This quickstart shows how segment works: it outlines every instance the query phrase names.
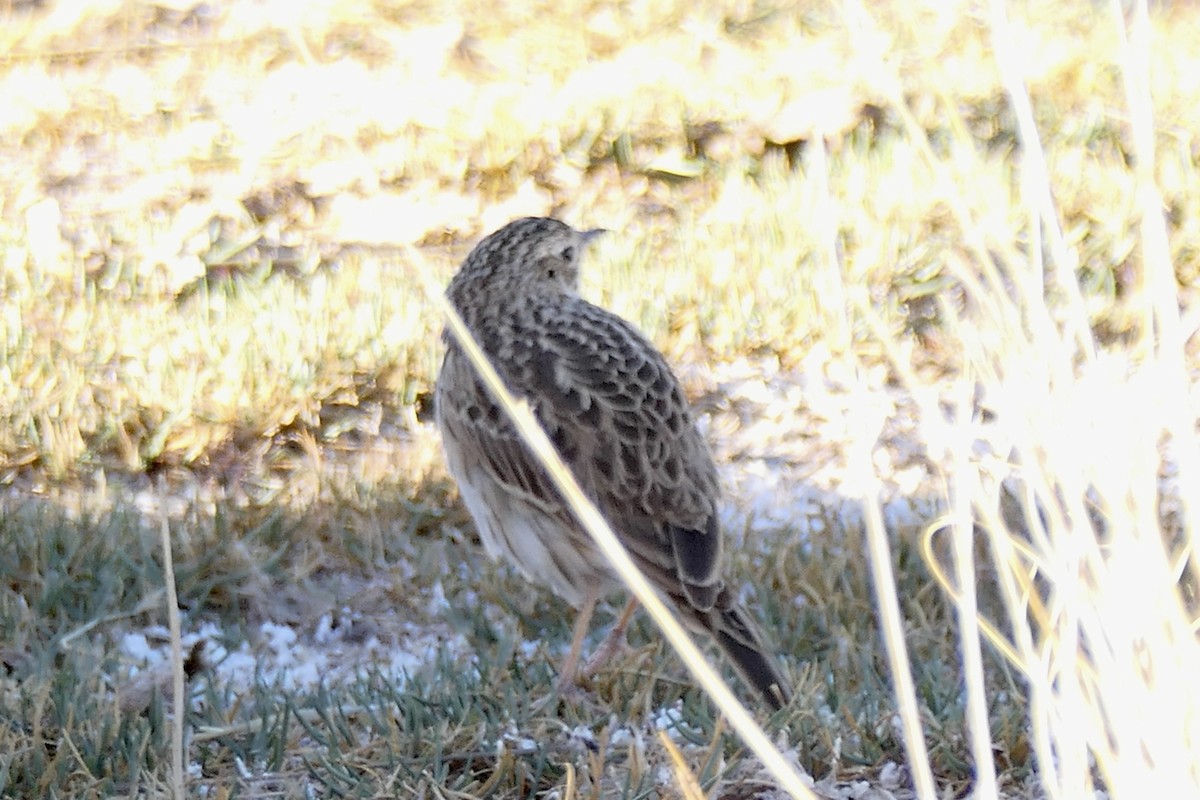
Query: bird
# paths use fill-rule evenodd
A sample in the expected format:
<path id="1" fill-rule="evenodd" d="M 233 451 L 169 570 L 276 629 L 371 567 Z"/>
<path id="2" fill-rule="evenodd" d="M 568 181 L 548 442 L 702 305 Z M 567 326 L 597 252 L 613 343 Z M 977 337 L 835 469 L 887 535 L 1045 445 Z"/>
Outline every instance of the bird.
<path id="1" fill-rule="evenodd" d="M 527 403 L 577 481 L 643 573 L 689 629 L 710 635 L 743 679 L 775 711 L 790 702 L 791 688 L 759 627 L 722 576 L 724 544 L 718 518 L 719 484 L 714 458 L 696 423 L 677 378 L 655 346 L 631 322 L 579 296 L 580 264 L 586 247 L 605 230 L 577 230 L 553 217 L 518 218 L 482 239 L 469 253 L 448 285 L 446 296 L 509 390 Z M 434 388 L 435 413 L 448 469 L 491 558 L 508 560 L 530 583 L 542 585 L 579 610 L 569 650 L 559 674 L 560 689 L 576 681 L 583 642 L 596 604 L 624 586 L 478 374 L 451 331 L 444 331 L 445 356 Z M 624 629 L 637 605 L 631 601 L 588 667 L 624 642 Z"/>

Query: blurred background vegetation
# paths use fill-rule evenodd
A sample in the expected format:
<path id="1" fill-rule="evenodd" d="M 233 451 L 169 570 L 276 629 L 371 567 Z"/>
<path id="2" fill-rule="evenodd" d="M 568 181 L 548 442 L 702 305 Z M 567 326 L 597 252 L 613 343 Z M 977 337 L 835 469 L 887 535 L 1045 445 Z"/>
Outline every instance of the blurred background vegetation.
<path id="1" fill-rule="evenodd" d="M 618 231 L 588 279 L 591 295 L 641 322 L 672 355 L 724 360 L 766 351 L 794 364 L 825 332 L 855 325 L 823 284 L 828 241 L 838 243 L 843 283 L 887 311 L 888 323 L 937 336 L 934 302 L 948 284 L 946 260 L 971 258 L 949 206 L 964 206 L 1000 248 L 1013 242 L 1028 221 L 1013 157 L 1017 136 L 986 31 L 973 4 L 771 4 L 487 4 L 332 2 L 228 4 L 80 2 L 19 5 L 6 13 L 2 84 L 4 329 L 0 467 L 7 482 L 29 473 L 64 479 L 96 468 L 126 472 L 238 460 L 267 438 L 303 431 L 328 440 L 347 423 L 333 411 L 374 398 L 398 409 L 426 394 L 438 360 L 438 320 L 396 247 L 421 243 L 444 279 L 473 240 L 517 215 L 546 213 Z M 1077 248 L 1094 324 L 1111 339 L 1137 324 L 1121 301 L 1135 280 L 1131 182 L 1113 27 L 1097 7 L 1085 2 L 1032 11 L 1017 40 L 1068 241 Z M 1181 286 L 1196 286 L 1195 54 L 1167 44 L 1153 51 L 1163 185 Z M 1181 5 L 1155 17 L 1164 42 L 1190 42 L 1196 16 Z M 814 141 L 828 147 L 820 178 L 807 174 L 805 160 Z M 927 141 L 912 142 L 895 102 L 904 100 Z M 941 160 L 952 186 L 934 179 L 925 148 Z"/>

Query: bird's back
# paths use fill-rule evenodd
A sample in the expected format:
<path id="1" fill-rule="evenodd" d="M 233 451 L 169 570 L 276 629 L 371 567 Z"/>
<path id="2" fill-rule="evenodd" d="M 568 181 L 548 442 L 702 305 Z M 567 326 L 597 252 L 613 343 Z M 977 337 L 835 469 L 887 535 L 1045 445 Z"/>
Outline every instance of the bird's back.
<path id="1" fill-rule="evenodd" d="M 632 325 L 616 315 L 575 296 L 526 297 L 518 307 L 497 310 L 472 330 L 510 390 L 527 400 L 582 487 L 644 569 L 661 572 L 691 602 L 707 607 L 720 587 L 721 537 L 716 525 L 717 477 L 711 455 L 695 424 L 680 385 L 659 352 Z M 475 450 L 503 485 L 573 520 L 547 477 L 481 383 L 475 379 L 470 399 L 472 414 L 487 424 L 471 426 Z"/>

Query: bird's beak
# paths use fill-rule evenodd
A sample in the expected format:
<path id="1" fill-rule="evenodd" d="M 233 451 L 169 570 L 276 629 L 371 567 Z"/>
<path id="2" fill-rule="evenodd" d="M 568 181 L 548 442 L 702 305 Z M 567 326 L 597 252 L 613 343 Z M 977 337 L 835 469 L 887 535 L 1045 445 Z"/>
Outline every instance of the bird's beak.
<path id="1" fill-rule="evenodd" d="M 597 228 L 581 232 L 580 236 L 581 242 L 585 245 L 589 245 L 603 234 L 610 232 L 606 229 Z"/>

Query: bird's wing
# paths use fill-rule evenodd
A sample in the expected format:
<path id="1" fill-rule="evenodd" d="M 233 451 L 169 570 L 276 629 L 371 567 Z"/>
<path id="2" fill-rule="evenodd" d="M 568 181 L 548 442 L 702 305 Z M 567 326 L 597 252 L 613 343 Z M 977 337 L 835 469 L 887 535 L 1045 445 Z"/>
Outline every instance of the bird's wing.
<path id="1" fill-rule="evenodd" d="M 478 376 L 464 351 L 455 342 L 449 342 L 436 391 L 437 415 L 445 436 L 453 437 L 465 463 L 479 466 L 509 493 L 550 515 L 569 520 L 569 514 L 553 482 L 537 460 L 526 448 L 512 422 Z"/>

